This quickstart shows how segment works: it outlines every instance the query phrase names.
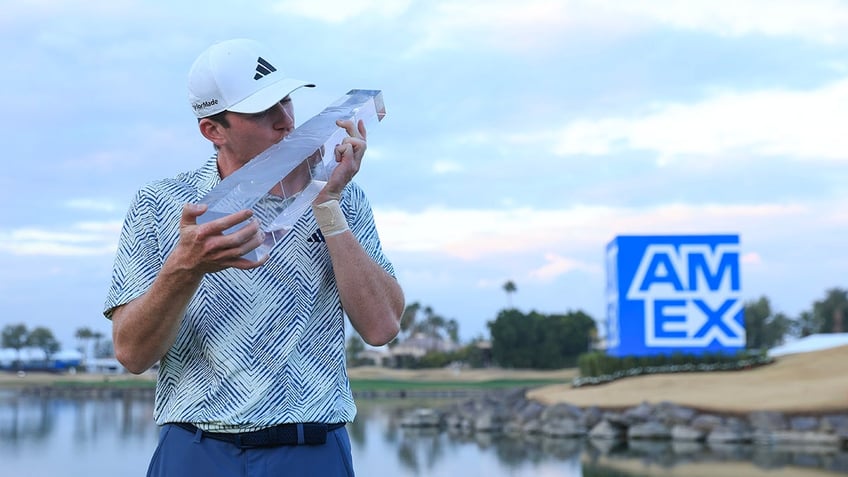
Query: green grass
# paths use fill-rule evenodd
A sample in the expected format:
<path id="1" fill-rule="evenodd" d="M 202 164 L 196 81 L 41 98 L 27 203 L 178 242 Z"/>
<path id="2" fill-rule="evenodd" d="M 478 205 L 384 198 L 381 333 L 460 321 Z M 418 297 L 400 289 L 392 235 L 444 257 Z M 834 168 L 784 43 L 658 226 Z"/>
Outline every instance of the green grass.
<path id="1" fill-rule="evenodd" d="M 463 390 L 467 389 L 476 390 L 520 388 L 524 387 L 528 388 L 565 383 L 563 379 L 501 379 L 481 381 L 434 381 L 412 380 L 378 379 L 361 379 L 351 378 L 351 387 L 354 392 L 369 391 L 387 392 L 396 391 L 428 391 Z M 58 377 L 54 380 L 42 382 L 42 386 L 70 389 L 110 388 L 127 389 L 140 389 L 155 387 L 155 380 L 123 379 L 117 377 L 95 381 L 91 380 L 83 381 Z M 6 384 L 15 387 L 24 383 L 20 382 L 9 381 L 0 385 Z"/>
<path id="2" fill-rule="evenodd" d="M 58 388 L 82 388 L 86 389 L 93 388 L 109 388 L 132 389 L 140 389 L 151 388 L 155 386 L 155 381 L 139 380 L 131 380 L 113 379 L 98 381 L 83 381 L 64 380 L 58 379 L 48 385 Z"/>
<path id="3" fill-rule="evenodd" d="M 352 391 L 387 391 L 410 390 L 449 390 L 472 389 L 502 389 L 526 387 L 535 387 L 556 384 L 562 384 L 563 380 L 547 379 L 532 379 L 524 380 L 510 379 L 479 381 L 420 381 L 373 379 L 352 379 L 350 379 Z"/>

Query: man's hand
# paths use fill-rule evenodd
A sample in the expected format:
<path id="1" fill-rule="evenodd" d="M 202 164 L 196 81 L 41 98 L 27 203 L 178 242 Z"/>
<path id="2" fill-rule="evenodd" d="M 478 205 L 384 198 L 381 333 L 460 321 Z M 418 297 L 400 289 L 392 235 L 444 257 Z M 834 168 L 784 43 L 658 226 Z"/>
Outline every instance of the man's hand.
<path id="1" fill-rule="evenodd" d="M 340 200 L 341 194 L 344 188 L 358 172 L 367 147 L 366 136 L 366 130 L 363 120 L 359 121 L 356 126 L 352 120 L 338 120 L 336 124 L 347 131 L 348 137 L 335 147 L 335 159 L 338 164 L 327 183 L 318 195 L 313 201 L 313 204 L 320 204 L 333 199 Z"/>
<path id="2" fill-rule="evenodd" d="M 267 255 L 256 262 L 242 258 L 243 255 L 257 248 L 264 241 L 264 233 L 260 230 L 258 221 L 251 220 L 253 213 L 249 210 L 242 210 L 201 225 L 197 225 L 197 218 L 205 212 L 208 206 L 201 204 L 186 204 L 183 208 L 180 224 L 179 242 L 169 259 L 176 260 L 180 267 L 198 274 L 213 273 L 227 268 L 248 269 L 260 266 L 268 259 Z M 235 226 L 241 226 L 237 230 L 224 235 L 223 232 Z"/>

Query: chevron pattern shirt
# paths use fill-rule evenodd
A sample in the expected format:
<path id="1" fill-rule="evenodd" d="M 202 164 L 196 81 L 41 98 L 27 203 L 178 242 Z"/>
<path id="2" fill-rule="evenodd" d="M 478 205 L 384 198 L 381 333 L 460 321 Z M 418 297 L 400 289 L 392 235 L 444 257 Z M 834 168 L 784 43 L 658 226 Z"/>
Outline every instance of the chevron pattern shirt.
<path id="1" fill-rule="evenodd" d="M 161 360 L 156 387 L 154 418 L 158 425 L 170 422 L 191 422 L 209 431 L 247 431 L 290 422 L 351 422 L 356 412 L 346 371 L 344 317 L 328 251 L 311 210 L 306 212 L 273 248 L 265 265 L 252 270 L 229 269 L 206 275 L 183 317 L 175 343 Z M 215 155 L 202 168 L 173 178 L 153 182 L 140 189 L 132 202 L 123 225 L 104 313 L 110 319 L 113 309 L 147 292 L 177 242 L 182 207 L 189 202 L 197 202 L 220 181 Z M 368 254 L 393 277 L 393 266 L 383 253 L 369 204 L 361 188 L 352 182 L 345 189 L 340 203 L 351 230 Z"/>

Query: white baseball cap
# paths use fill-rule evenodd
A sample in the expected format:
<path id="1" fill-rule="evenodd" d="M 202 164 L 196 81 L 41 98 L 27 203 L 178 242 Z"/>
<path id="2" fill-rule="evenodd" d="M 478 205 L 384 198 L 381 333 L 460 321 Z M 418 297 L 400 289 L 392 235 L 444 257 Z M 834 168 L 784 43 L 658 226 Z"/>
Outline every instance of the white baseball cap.
<path id="1" fill-rule="evenodd" d="M 191 67 L 188 80 L 189 100 L 196 118 L 204 118 L 226 110 L 243 113 L 256 113 L 265 111 L 294 91 L 302 87 L 314 87 L 314 84 L 287 77 L 279 68 L 277 57 L 265 46 L 258 42 L 247 39 L 233 39 L 214 44 L 200 54 Z"/>

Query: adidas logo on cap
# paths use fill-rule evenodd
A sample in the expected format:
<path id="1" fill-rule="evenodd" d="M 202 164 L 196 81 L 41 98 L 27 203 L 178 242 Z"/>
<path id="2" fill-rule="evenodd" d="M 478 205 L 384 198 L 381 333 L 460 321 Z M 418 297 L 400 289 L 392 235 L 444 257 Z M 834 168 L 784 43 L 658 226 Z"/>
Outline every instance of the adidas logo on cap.
<path id="1" fill-rule="evenodd" d="M 261 57 L 259 56 L 257 60 L 256 73 L 253 80 L 258 80 L 276 71 L 275 67 Z"/>

